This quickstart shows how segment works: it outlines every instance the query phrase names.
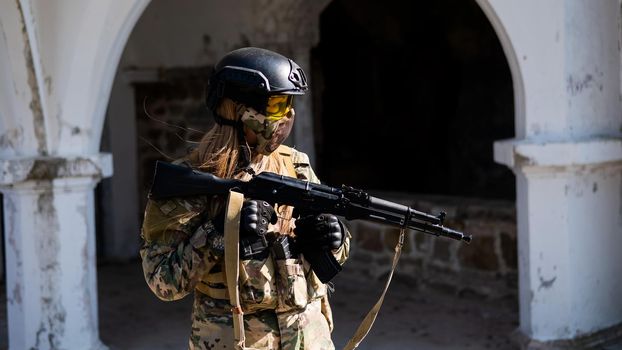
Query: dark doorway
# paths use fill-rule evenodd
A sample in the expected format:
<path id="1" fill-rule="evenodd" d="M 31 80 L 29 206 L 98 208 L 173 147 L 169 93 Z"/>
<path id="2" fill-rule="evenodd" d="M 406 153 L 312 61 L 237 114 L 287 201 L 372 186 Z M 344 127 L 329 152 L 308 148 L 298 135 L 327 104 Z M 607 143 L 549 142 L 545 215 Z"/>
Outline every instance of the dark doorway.
<path id="1" fill-rule="evenodd" d="M 515 179 L 510 170 L 493 162 L 492 141 L 514 137 L 514 112 L 511 74 L 503 50 L 489 22 L 475 1 L 449 0 L 426 2 L 399 0 L 334 0 L 321 15 L 321 41 L 313 51 L 314 66 L 321 68 L 314 78 L 318 117 L 317 131 L 318 169 L 326 183 L 345 183 L 368 189 L 490 198 L 514 199 Z"/>

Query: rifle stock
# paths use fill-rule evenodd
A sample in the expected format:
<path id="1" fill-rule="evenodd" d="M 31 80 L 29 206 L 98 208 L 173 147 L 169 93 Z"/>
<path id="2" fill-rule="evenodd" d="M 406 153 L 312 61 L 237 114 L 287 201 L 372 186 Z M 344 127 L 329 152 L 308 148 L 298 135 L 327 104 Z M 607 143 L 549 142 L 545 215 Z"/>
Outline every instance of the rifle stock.
<path id="1" fill-rule="evenodd" d="M 227 193 L 231 188 L 244 187 L 244 182 L 239 180 L 227 179 L 222 179 L 208 173 L 197 171 L 185 166 L 177 165 L 160 161 L 156 161 L 153 182 L 149 194 L 149 198 L 158 199 L 163 199 L 175 197 L 179 197 L 208 194 L 222 194 Z"/>

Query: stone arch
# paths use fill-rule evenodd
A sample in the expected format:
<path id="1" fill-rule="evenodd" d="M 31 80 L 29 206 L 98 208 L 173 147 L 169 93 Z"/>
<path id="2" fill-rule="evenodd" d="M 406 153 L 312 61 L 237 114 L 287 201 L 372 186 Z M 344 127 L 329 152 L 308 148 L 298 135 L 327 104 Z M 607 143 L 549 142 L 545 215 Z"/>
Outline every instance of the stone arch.
<path id="1" fill-rule="evenodd" d="M 107 98 L 99 99 L 96 102 L 94 115 L 96 116 L 97 120 L 96 124 L 100 132 L 94 133 L 100 137 L 92 138 L 90 148 L 96 150 L 99 148 L 101 135 L 101 131 L 103 126 L 113 81 L 119 64 L 120 58 L 130 35 L 134 27 L 149 4 L 152 0 L 135 0 L 126 11 L 124 20 L 120 24 L 113 36 L 114 36 L 111 47 L 103 53 L 105 57 L 103 65 L 104 67 L 101 74 L 102 78 L 102 88 Z"/>
<path id="2" fill-rule="evenodd" d="M 0 84 L 12 87 L 1 91 L 0 101 L 7 101 L 0 110 L 0 123 L 4 128 L 0 155 L 0 185 L 4 198 L 4 232 L 10 245 L 6 251 L 6 282 L 11 294 L 7 295 L 9 349 L 38 348 L 42 339 L 48 339 L 50 347 L 63 348 L 100 349 L 98 322 L 93 213 L 93 188 L 100 179 L 111 175 L 112 165 L 109 155 L 99 153 L 99 141 L 104 118 L 105 107 L 120 54 L 131 29 L 150 0 L 136 0 L 124 3 L 82 2 L 49 3 L 20 1 L 0 4 L 0 22 L 2 54 L 0 60 Z"/>
<path id="3" fill-rule="evenodd" d="M 619 212 L 609 211 L 605 219 L 598 216 L 603 210 L 620 207 L 619 180 L 620 148 L 619 126 L 620 56 L 620 2 L 611 2 L 589 7 L 582 3 L 523 4 L 519 6 L 496 0 L 476 0 L 492 24 L 502 44 L 510 66 L 515 90 L 515 138 L 494 142 L 495 161 L 511 168 L 516 175 L 516 193 L 520 325 L 517 333 L 525 348 L 548 348 L 543 343 L 554 342 L 554 347 L 588 347 L 618 337 L 622 310 L 611 297 L 620 293 L 619 279 L 608 279 L 619 274 L 620 256 L 610 250 L 611 240 L 609 235 L 620 230 Z M 596 240 L 604 244 L 593 246 L 584 242 L 584 231 L 577 228 L 582 225 L 591 228 L 590 240 Z M 550 286 L 543 282 L 542 271 L 551 271 L 555 281 Z M 582 84 L 575 81 L 591 80 L 595 76 L 600 77 L 597 84 Z M 590 279 L 599 279 L 607 282 L 594 289 Z M 582 194 L 574 197 L 567 195 L 568 191 Z M 554 232 L 557 237 L 552 241 L 549 234 Z M 608 179 L 596 185 L 598 179 Z M 576 290 L 586 290 L 584 296 Z M 577 206 L 585 209 L 576 212 Z"/>
<path id="4" fill-rule="evenodd" d="M 525 137 L 525 112 L 526 108 L 525 103 L 525 87 L 519 59 L 514 45 L 506 27 L 501 17 L 493 4 L 494 0 L 475 0 L 486 16 L 494 29 L 504 51 L 510 70 L 512 77 L 514 96 L 515 139 L 521 139 Z M 521 225 L 525 225 L 524 220 L 521 224 L 521 214 L 519 206 L 524 200 L 524 194 L 519 192 L 525 189 L 521 185 L 521 178 L 517 175 L 516 190 L 517 211 L 516 234 L 516 239 L 517 245 L 516 249 L 518 258 L 517 263 L 517 267 L 519 274 L 518 287 L 519 307 L 520 311 L 519 320 L 519 329 L 525 330 L 531 326 L 527 324 L 524 314 L 525 294 L 525 286 L 520 284 L 525 282 L 520 277 L 521 272 L 527 269 L 526 265 L 530 264 L 528 260 L 520 258 L 521 240 L 526 239 L 526 233 L 521 234 Z M 497 142 L 495 142 L 494 158 L 496 162 L 501 163 Z"/>
<path id="5" fill-rule="evenodd" d="M 495 31 L 505 53 L 510 69 L 512 75 L 514 96 L 515 120 L 515 128 L 516 138 L 524 137 L 525 95 L 523 80 L 519 59 L 509 34 L 501 18 L 496 11 L 494 6 L 490 0 L 475 0 L 482 10 L 490 22 Z"/>

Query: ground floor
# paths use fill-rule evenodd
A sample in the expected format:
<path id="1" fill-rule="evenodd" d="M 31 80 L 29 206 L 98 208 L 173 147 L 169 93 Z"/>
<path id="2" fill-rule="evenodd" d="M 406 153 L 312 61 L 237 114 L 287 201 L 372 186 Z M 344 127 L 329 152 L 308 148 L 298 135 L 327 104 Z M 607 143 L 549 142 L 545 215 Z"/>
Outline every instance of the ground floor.
<path id="1" fill-rule="evenodd" d="M 518 300 L 511 296 L 491 298 L 466 291 L 457 293 L 453 290 L 417 285 L 413 279 L 398 274 L 394 279 L 375 324 L 368 336 L 358 349 L 365 350 L 421 349 L 426 350 L 492 349 L 505 350 L 519 349 L 513 340 L 513 334 L 518 325 Z M 98 267 L 100 338 L 113 350 L 176 350 L 185 349 L 190 328 L 191 298 L 169 303 L 158 300 L 150 291 L 144 282 L 139 262 L 123 264 L 103 264 Z M 335 319 L 334 341 L 337 349 L 342 349 L 370 307 L 374 304 L 382 289 L 384 280 L 372 280 L 354 277 L 347 267 L 334 281 L 334 291 L 331 296 Z M 7 349 L 6 289 L 3 284 L 0 293 L 0 350 Z M 594 350 L 622 350 L 622 344 L 603 346 Z"/>
<path id="2" fill-rule="evenodd" d="M 493 299 L 466 293 L 459 295 L 448 291 L 419 286 L 409 279 L 397 276 L 391 286 L 380 314 L 373 328 L 359 349 L 363 350 L 380 349 L 501 349 L 505 350 L 516 349 L 511 340 L 511 334 L 518 325 L 518 301 L 513 298 L 501 298 Z M 143 280 L 139 262 L 125 264 L 107 264 L 98 267 L 100 337 L 113 350 L 177 350 L 184 349 L 190 329 L 190 317 L 191 299 L 168 303 L 159 301 L 149 290 Z M 338 349 L 344 345 L 381 292 L 384 281 L 374 281 L 358 279 L 348 275 L 346 270 L 333 281 L 335 290 L 331 297 L 335 318 L 334 340 Z M 0 349 L 6 349 L 7 343 L 5 289 L 2 285 L 0 308 Z"/>

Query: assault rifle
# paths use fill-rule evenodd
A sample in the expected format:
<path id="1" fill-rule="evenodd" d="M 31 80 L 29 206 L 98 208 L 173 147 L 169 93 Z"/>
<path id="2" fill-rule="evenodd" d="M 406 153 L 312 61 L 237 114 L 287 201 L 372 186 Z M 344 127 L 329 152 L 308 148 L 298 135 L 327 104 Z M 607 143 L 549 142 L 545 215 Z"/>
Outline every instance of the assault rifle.
<path id="1" fill-rule="evenodd" d="M 310 182 L 268 172 L 252 175 L 251 180 L 245 181 L 234 179 L 222 179 L 211 174 L 194 170 L 186 166 L 177 165 L 157 160 L 152 187 L 148 197 L 156 200 L 177 197 L 203 195 L 225 195 L 231 190 L 242 193 L 245 197 L 266 201 L 273 204 L 293 206 L 298 213 L 328 213 L 351 220 L 360 219 L 419 231 L 437 236 L 447 237 L 469 243 L 472 236 L 443 226 L 446 214 L 442 211 L 436 216 L 413 209 L 407 206 L 371 196 L 367 192 L 347 186 L 335 187 Z M 320 280 L 324 283 L 332 279 L 342 268 L 330 252 L 305 251 L 304 247 L 300 247 L 305 257 Z"/>

